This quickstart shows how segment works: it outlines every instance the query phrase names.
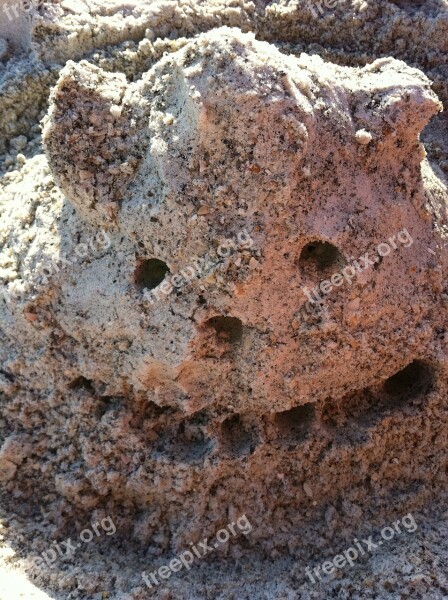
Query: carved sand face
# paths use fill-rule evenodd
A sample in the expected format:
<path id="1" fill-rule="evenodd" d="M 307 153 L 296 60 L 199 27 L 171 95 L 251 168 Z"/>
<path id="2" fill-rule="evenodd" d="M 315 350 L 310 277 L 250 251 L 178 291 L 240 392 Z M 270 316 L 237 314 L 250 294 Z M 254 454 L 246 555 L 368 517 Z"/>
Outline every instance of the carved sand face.
<path id="1" fill-rule="evenodd" d="M 44 134 L 50 164 L 57 181 L 87 223 L 108 228 L 124 256 L 108 303 L 122 302 L 123 289 L 129 285 L 125 322 L 117 322 L 117 330 L 137 331 L 143 305 L 148 323 L 157 326 L 157 339 L 146 330 L 138 334 L 139 350 L 131 366 L 108 354 L 121 377 L 156 394 L 156 402 L 179 405 L 187 411 L 231 405 L 236 410 L 261 413 L 342 394 L 372 382 L 380 372 L 392 373 L 412 360 L 428 335 L 421 320 L 436 304 L 430 299 L 441 283 L 433 256 L 427 250 L 435 241 L 420 179 L 421 148 L 417 134 L 439 107 L 424 75 L 398 61 L 384 58 L 360 70 L 328 66 L 316 57 L 288 57 L 236 30 L 224 28 L 199 37 L 180 51 L 160 61 L 139 83 L 128 85 L 123 76 L 106 73 L 85 63 L 67 65 L 53 94 L 53 103 Z M 155 303 L 144 304 L 136 282 L 147 261 L 156 259 L 166 265 L 165 275 L 179 273 L 199 257 L 214 256 L 222 240 L 235 239 L 245 229 L 254 243 L 223 260 L 217 267 Z M 307 291 L 320 290 L 321 302 L 309 302 Z M 389 244 L 390 252 L 381 258 L 376 249 L 379 244 Z M 339 274 L 343 281 L 330 287 L 324 283 Z M 64 314 L 65 323 L 70 327 L 70 315 Z M 429 281 L 422 271 L 434 273 Z"/>
<path id="2" fill-rule="evenodd" d="M 392 523 L 391 506 L 406 512 L 423 506 L 443 485 L 448 360 L 446 354 L 446 209 L 441 182 L 432 182 L 418 133 L 439 106 L 426 77 L 396 60 L 380 60 L 362 69 L 341 68 L 314 57 L 289 57 L 237 30 L 222 28 L 189 40 L 166 40 L 170 52 L 136 83 L 129 84 L 124 75 L 103 71 L 85 62 L 67 64 L 52 94 L 44 135 L 47 156 L 29 159 L 7 185 L 1 264 L 9 292 L 18 289 L 57 253 L 70 259 L 48 275 L 45 285 L 27 290 L 17 301 L 0 304 L 0 402 L 0 481 L 12 502 L 21 502 L 26 515 L 51 523 L 60 536 L 63 527 L 116 515 L 117 537 L 142 541 L 144 568 L 162 562 L 162 552 L 174 556 L 245 513 L 255 527 L 248 547 L 222 548 L 231 561 L 265 555 L 292 567 L 291 589 L 299 588 L 295 570 L 308 546 L 314 561 L 325 539 L 336 548 L 335 532 L 359 534 L 367 523 Z M 109 48 L 94 59 L 121 68 L 126 50 Z M 67 52 L 81 46 L 85 37 L 69 36 Z M 17 115 L 29 101 L 20 94 Z M 139 61 L 150 46 L 139 44 Z M 431 208 L 424 194 L 434 189 Z M 92 27 L 92 45 L 100 42 Z M 39 25 L 39 37 L 50 30 Z"/>

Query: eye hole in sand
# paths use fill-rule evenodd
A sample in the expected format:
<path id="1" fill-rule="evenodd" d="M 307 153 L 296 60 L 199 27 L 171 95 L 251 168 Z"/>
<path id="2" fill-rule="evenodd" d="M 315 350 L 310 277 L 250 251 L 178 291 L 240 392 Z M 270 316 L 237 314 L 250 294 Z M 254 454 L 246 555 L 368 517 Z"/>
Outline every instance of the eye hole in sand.
<path id="1" fill-rule="evenodd" d="M 419 360 L 414 360 L 410 364 L 387 380 L 384 385 L 384 390 L 394 404 L 399 405 L 405 402 L 419 397 L 430 392 L 434 384 L 434 373 L 433 369 L 429 364 Z"/>
<path id="2" fill-rule="evenodd" d="M 140 260 L 137 265 L 134 276 L 135 284 L 142 290 L 146 288 L 150 290 L 156 288 L 165 278 L 170 271 L 166 263 L 161 260 L 153 258 L 154 259 Z"/>
<path id="3" fill-rule="evenodd" d="M 328 242 L 316 240 L 305 245 L 300 255 L 299 262 L 299 266 L 303 276 L 312 278 L 317 275 L 322 276 L 328 273 L 332 274 L 346 264 L 344 258 L 336 246 Z"/>
<path id="4" fill-rule="evenodd" d="M 257 439 L 255 434 L 248 425 L 244 423 L 240 415 L 233 415 L 225 420 L 221 425 L 220 438 L 220 445 L 223 453 L 233 458 L 235 458 L 250 454 L 254 451 L 257 443 Z"/>
<path id="5" fill-rule="evenodd" d="M 274 423 L 277 429 L 280 438 L 290 441 L 298 442 L 305 438 L 311 427 L 315 414 L 315 407 L 313 403 L 308 403 L 277 414 L 274 416 Z"/>
<path id="6" fill-rule="evenodd" d="M 214 329 L 219 339 L 224 342 L 228 342 L 233 344 L 237 344 L 241 342 L 243 334 L 243 325 L 241 320 L 235 317 L 221 316 L 211 317 L 205 324 L 208 327 Z"/>

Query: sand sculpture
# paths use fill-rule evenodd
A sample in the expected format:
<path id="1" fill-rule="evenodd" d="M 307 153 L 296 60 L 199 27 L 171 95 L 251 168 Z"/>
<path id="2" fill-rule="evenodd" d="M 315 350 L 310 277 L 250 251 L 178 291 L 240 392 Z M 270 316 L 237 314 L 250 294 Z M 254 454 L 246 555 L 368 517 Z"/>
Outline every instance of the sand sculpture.
<path id="1" fill-rule="evenodd" d="M 380 58 L 363 67 L 343 67 L 306 54 L 289 55 L 235 27 L 220 27 L 193 38 L 159 60 L 135 82 L 86 60 L 68 62 L 59 74 L 43 124 L 44 156 L 30 167 L 52 196 L 33 216 L 9 209 L 15 233 L 2 232 L 4 248 L 0 264 L 8 281 L 0 311 L 4 437 L 0 452 L 0 478 L 5 489 L 29 497 L 38 489 L 52 498 L 51 517 L 62 529 L 69 515 L 115 513 L 119 531 L 163 551 L 182 548 L 245 512 L 255 524 L 250 543 L 273 556 L 298 549 L 291 532 L 317 519 L 333 520 L 328 508 L 344 499 L 348 522 L 374 507 L 377 520 L 391 508 L 380 500 L 395 494 L 403 511 L 421 507 L 445 482 L 447 364 L 445 323 L 447 318 L 447 202 L 441 186 L 429 173 L 420 132 L 443 107 L 422 71 L 393 58 Z M 236 542 L 229 551 L 233 557 L 245 549 Z M 31 234 L 18 233 L 29 222 Z"/>

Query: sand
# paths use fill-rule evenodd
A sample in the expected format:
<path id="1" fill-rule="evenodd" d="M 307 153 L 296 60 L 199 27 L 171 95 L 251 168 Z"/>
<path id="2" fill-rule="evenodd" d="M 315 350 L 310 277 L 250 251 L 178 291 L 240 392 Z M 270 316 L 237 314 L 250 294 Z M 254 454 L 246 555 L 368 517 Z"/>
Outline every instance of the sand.
<path id="1" fill-rule="evenodd" d="M 447 339 L 448 131 L 445 112 L 448 6 L 441 0 L 418 2 L 106 2 L 68 0 L 31 5 L 0 26 L 0 350 L 1 600 L 25 598 L 207 599 L 446 598 Z M 367 551 L 369 537 L 382 543 Z"/>

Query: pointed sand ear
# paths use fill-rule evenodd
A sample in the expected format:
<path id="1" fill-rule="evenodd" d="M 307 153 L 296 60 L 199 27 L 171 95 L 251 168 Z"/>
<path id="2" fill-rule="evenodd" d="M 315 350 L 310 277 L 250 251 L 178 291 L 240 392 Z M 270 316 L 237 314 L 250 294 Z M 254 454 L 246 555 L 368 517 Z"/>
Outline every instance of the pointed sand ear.
<path id="1" fill-rule="evenodd" d="M 70 60 L 62 71 L 58 82 L 51 95 L 49 112 L 44 122 L 43 136 L 44 144 L 49 163 L 58 185 L 78 210 L 88 218 L 113 220 L 118 215 L 119 203 L 136 172 L 139 162 L 138 126 L 131 107 L 123 104 L 123 97 L 128 86 L 124 75 L 106 72 L 85 61 L 75 64 Z"/>
<path id="2" fill-rule="evenodd" d="M 359 102 L 355 112 L 355 117 L 370 121 L 370 131 L 374 129 L 378 136 L 391 134 L 405 144 L 407 140 L 414 145 L 418 136 L 433 115 L 442 110 L 442 105 L 435 94 L 431 89 L 431 81 L 420 71 L 408 66 L 404 62 L 389 58 L 383 58 L 375 61 L 361 71 L 360 85 L 358 90 L 367 93 L 371 101 L 367 107 L 365 102 Z"/>

